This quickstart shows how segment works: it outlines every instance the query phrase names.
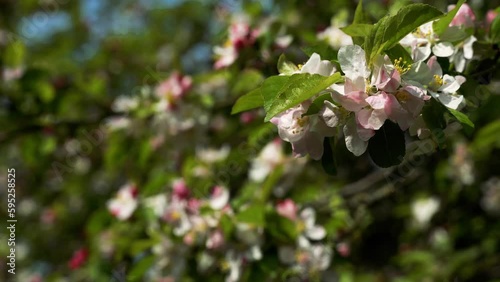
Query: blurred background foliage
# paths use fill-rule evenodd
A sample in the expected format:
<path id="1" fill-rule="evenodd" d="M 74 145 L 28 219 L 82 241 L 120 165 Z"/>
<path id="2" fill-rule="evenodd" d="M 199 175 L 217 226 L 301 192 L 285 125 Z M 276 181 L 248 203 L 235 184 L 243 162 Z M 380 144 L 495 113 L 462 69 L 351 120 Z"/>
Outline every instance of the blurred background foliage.
<path id="1" fill-rule="evenodd" d="M 498 45 L 475 44 L 476 66 L 492 67 L 486 72 L 468 73 L 462 94 L 470 101 L 466 111 L 476 125 L 474 130 L 456 130 L 448 137 L 445 148 L 393 169 L 378 170 L 365 156 L 356 158 L 340 145 L 336 156 L 338 167 L 337 176 L 327 176 L 318 162 L 301 160 L 290 161 L 292 168 L 277 168 L 262 184 L 249 181 L 247 176 L 252 160 L 263 147 L 277 136 L 274 127 L 263 123 L 263 113 L 255 111 L 255 121 L 243 123 L 240 116 L 230 116 L 231 108 L 237 98 L 256 87 L 265 77 L 277 74 L 276 61 L 283 51 L 294 62 L 306 62 L 308 50 L 328 52 L 324 42 L 319 42 L 316 34 L 334 22 L 350 23 L 357 3 L 353 1 L 306 0 L 224 1 L 141 0 L 137 1 L 99 0 L 78 1 L 56 0 L 1 0 L 0 5 L 0 63 L 3 73 L 0 97 L 0 154 L 1 182 L 6 183 L 6 168 L 16 168 L 17 246 L 17 281 L 166 281 L 148 274 L 148 270 L 162 255 L 149 256 L 156 242 L 150 231 L 151 216 L 144 210 L 138 211 L 130 221 L 119 222 L 106 210 L 106 203 L 125 182 L 132 182 L 138 185 L 141 197 L 153 196 L 166 190 L 174 179 L 182 177 L 201 199 L 209 196 L 209 188 L 221 183 L 230 189 L 232 206 L 237 210 L 245 204 L 264 200 L 266 212 L 278 200 L 290 198 L 300 205 L 314 207 L 318 213 L 318 220 L 328 231 L 327 243 L 334 251 L 331 266 L 320 279 L 329 281 L 500 281 L 500 113 Z M 118 96 L 145 97 L 174 70 L 192 76 L 194 87 L 185 100 L 194 106 L 190 117 L 196 120 L 195 127 L 178 134 L 169 132 L 164 123 L 157 122 L 149 100 L 144 98 L 133 112 L 123 114 L 130 122 L 125 130 L 110 130 L 106 122 L 116 115 L 112 104 Z M 213 70 L 213 46 L 224 43 L 232 14 L 247 14 L 254 26 L 269 22 L 267 31 L 227 69 Z M 276 248 L 283 228 L 270 216 L 266 222 L 267 241 L 263 248 L 265 259 L 257 266 L 248 267 L 241 279 L 251 281 L 287 281 L 286 268 L 277 262 Z M 218 269 L 197 275 L 197 255 L 190 255 L 180 281 L 223 281 L 226 272 Z M 413 1 L 367 1 L 364 8 L 373 22 Z M 228 157 L 222 162 L 206 163 L 198 157 L 200 149 L 231 147 Z M 414 210 L 417 203 L 429 203 L 438 201 L 438 209 L 429 221 L 419 225 Z M 496 1 L 469 1 L 479 20 L 500 4 Z M 73 270 L 68 264 L 77 250 L 88 250 L 88 258 L 83 266 Z M 284 34 L 294 37 L 287 50 L 274 46 L 275 37 Z M 444 11 L 452 1 L 424 1 Z M 106 238 L 113 242 L 113 251 L 103 256 L 102 247 Z M 2 271 L 6 266 L 7 245 L 0 245 Z M 211 171 L 210 177 L 200 177 L 192 172 L 201 167 Z M 5 270 L 1 281 L 12 281 Z M 169 254 L 172 261 L 183 255 Z M 6 242 L 7 235 L 2 233 L 1 241 Z M 290 156 L 287 144 L 282 146 Z M 348 252 L 337 247 L 348 246 Z M 171 269 L 161 274 L 167 277 Z"/>

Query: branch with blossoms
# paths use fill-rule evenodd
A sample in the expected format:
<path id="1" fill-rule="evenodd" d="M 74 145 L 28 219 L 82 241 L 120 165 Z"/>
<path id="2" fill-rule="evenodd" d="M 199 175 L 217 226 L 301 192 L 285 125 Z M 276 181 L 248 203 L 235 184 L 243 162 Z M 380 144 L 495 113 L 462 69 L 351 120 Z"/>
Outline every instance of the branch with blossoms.
<path id="1" fill-rule="evenodd" d="M 474 43 L 478 41 L 475 28 L 477 19 L 470 7 L 462 1 L 449 7 L 446 14 L 431 6 L 423 4 L 413 4 L 406 6 L 393 15 L 388 15 L 375 24 L 366 23 L 363 13 L 362 1 L 360 1 L 353 24 L 341 29 L 352 37 L 354 44 L 342 46 L 335 56 L 325 58 L 314 52 L 303 65 L 294 65 L 283 54 L 278 62 L 279 75 L 267 78 L 260 87 L 239 98 L 233 108 L 232 114 L 260 107 L 266 111 L 265 120 L 276 125 L 280 138 L 290 143 L 295 157 L 309 156 L 315 160 L 323 159 L 323 165 L 333 163 L 333 157 L 323 153 L 336 151 L 328 140 L 344 138 L 347 150 L 358 157 L 367 151 L 375 164 L 381 167 L 389 167 L 402 163 L 407 150 L 405 134 L 422 139 L 432 138 L 439 147 L 444 147 L 444 140 L 437 135 L 444 130 L 452 119 L 457 119 L 467 131 L 475 126 L 461 110 L 466 106 L 466 99 L 460 89 L 468 80 L 468 66 L 474 58 Z M 497 31 L 494 21 L 488 34 L 483 34 L 482 44 L 494 45 Z"/>

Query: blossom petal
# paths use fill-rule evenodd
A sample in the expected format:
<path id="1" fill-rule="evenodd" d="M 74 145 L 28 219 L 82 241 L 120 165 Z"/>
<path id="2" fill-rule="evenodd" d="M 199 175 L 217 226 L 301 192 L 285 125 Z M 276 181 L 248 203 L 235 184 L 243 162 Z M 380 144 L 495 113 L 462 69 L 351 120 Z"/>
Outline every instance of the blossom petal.
<path id="1" fill-rule="evenodd" d="M 351 152 L 356 156 L 360 156 L 361 155 L 366 151 L 368 144 L 367 140 L 362 140 L 358 134 L 358 126 L 356 122 L 355 118 L 351 118 L 346 124 L 343 129 L 347 149 Z"/>
<path id="2" fill-rule="evenodd" d="M 326 232 L 324 228 L 320 226 L 316 225 L 306 230 L 305 233 L 307 237 L 313 240 L 320 240 L 326 237 Z"/>
<path id="3" fill-rule="evenodd" d="M 454 52 L 455 48 L 453 44 L 449 42 L 440 42 L 438 43 L 432 47 L 432 50 L 433 54 L 439 57 L 450 57 Z"/>
<path id="4" fill-rule="evenodd" d="M 365 52 L 360 46 L 356 45 L 350 45 L 341 47 L 338 53 L 338 57 L 339 63 L 343 72 L 345 73 L 346 77 L 354 81 L 359 77 L 367 78 L 370 73 L 366 65 Z"/>

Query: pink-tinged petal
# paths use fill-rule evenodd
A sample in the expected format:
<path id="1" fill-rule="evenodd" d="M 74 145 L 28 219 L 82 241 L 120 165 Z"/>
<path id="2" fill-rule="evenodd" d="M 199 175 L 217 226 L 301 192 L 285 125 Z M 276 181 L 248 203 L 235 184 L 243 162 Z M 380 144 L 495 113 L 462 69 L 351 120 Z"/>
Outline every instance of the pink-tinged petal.
<path id="1" fill-rule="evenodd" d="M 387 103 L 386 107 L 386 111 L 388 115 L 389 118 L 397 123 L 403 131 L 409 128 L 410 124 L 412 123 L 414 119 L 412 115 L 407 112 L 401 105 L 398 101 L 395 96 L 391 95 L 389 95 L 389 103 Z M 410 96 L 412 95 L 408 94 L 406 95 Z M 420 101 L 423 103 L 422 99 Z M 419 98 L 414 98 L 417 99 Z"/>
<path id="2" fill-rule="evenodd" d="M 285 199 L 277 204 L 276 206 L 276 210 L 278 214 L 282 216 L 294 221 L 297 217 L 297 212 L 298 208 L 294 201 L 290 199 Z"/>
<path id="3" fill-rule="evenodd" d="M 226 188 L 219 186 L 215 186 L 212 192 L 212 194 L 209 203 L 212 209 L 219 210 L 223 208 L 228 204 L 229 200 L 229 192 Z"/>
<path id="4" fill-rule="evenodd" d="M 467 28 L 472 27 L 474 27 L 474 22 L 476 19 L 475 15 L 473 11 L 470 7 L 469 5 L 464 3 L 459 9 L 452 21 L 451 20 L 450 26 L 463 26 Z M 452 5 L 448 6 L 448 11 L 449 11 L 455 7 L 455 5 Z"/>
<path id="5" fill-rule="evenodd" d="M 375 131 L 371 129 L 366 129 L 362 127 L 358 124 L 357 127 L 357 134 L 360 140 L 361 139 L 363 141 L 367 141 L 372 137 L 375 135 Z"/>
<path id="6" fill-rule="evenodd" d="M 388 92 L 392 92 L 396 91 L 400 84 L 401 80 L 399 72 L 397 70 L 393 70 L 390 75 L 389 75 L 387 71 L 384 67 L 380 67 L 377 78 L 374 84 L 379 89 Z"/>
<path id="7" fill-rule="evenodd" d="M 368 124 L 369 126 L 365 128 L 376 130 L 380 129 L 383 125 L 386 119 L 387 119 L 387 115 L 385 111 L 385 109 L 381 109 L 377 110 L 373 110 L 371 115 L 368 121 Z"/>
<path id="8" fill-rule="evenodd" d="M 319 134 L 315 132 L 311 132 L 305 137 L 307 144 L 306 143 L 307 149 L 307 151 L 312 159 L 316 160 L 320 160 L 323 154 L 324 148 L 323 150 L 323 145 L 324 137 Z"/>
<path id="9" fill-rule="evenodd" d="M 366 84 L 364 77 L 358 77 L 357 79 L 353 80 L 352 80 L 348 78 L 345 79 L 344 89 L 343 94 L 348 93 L 356 91 L 363 91 L 364 93 Z"/>
<path id="10" fill-rule="evenodd" d="M 366 102 L 374 109 L 384 109 L 385 106 L 388 101 L 388 97 L 389 95 L 384 92 L 380 92 L 380 94 L 376 95 L 370 96 L 366 98 Z"/>
<path id="11" fill-rule="evenodd" d="M 332 95 L 333 99 L 340 103 L 343 107 L 349 111 L 351 111 L 356 112 L 360 110 L 364 107 L 368 105 L 368 103 L 364 100 L 369 97 L 368 96 L 365 92 L 361 91 L 353 91 L 355 92 L 350 92 L 345 95 L 337 94 L 339 95 Z"/>
<path id="12" fill-rule="evenodd" d="M 224 236 L 221 230 L 217 229 L 215 231 L 211 233 L 206 242 L 206 245 L 207 249 L 214 250 L 212 249 L 217 249 L 221 248 L 224 244 L 225 243 Z"/>
<path id="13" fill-rule="evenodd" d="M 437 58 L 436 56 L 433 56 L 428 60 L 427 64 L 430 69 L 432 74 L 435 75 L 442 76 L 443 74 L 442 69 L 438 62 L 437 63 Z"/>
<path id="14" fill-rule="evenodd" d="M 498 13 L 497 11 L 493 10 L 488 10 L 488 11 L 486 15 L 486 28 L 488 31 L 494 19 L 497 17 Z"/>
<path id="15" fill-rule="evenodd" d="M 409 93 L 415 97 L 416 97 L 425 101 L 430 99 L 430 96 L 426 95 L 426 91 L 427 92 L 424 88 L 412 85 L 410 85 L 402 88 L 401 90 L 403 90 Z"/>
<path id="16" fill-rule="evenodd" d="M 279 125 L 280 117 L 278 116 L 274 116 L 276 117 L 271 118 L 270 122 L 273 123 L 273 124 L 278 126 Z"/>
<path id="17" fill-rule="evenodd" d="M 305 138 L 292 142 L 290 142 L 292 146 L 293 156 L 293 157 L 297 158 L 306 156 L 308 152 L 307 149 L 307 142 Z"/>
<path id="18" fill-rule="evenodd" d="M 373 109 L 366 108 L 356 112 L 356 118 L 358 123 L 364 128 L 368 129 L 372 129 L 369 125 L 369 120 L 372 114 L 373 110 Z"/>
<path id="19" fill-rule="evenodd" d="M 189 189 L 186 184 L 184 180 L 181 178 L 182 179 L 178 179 L 173 182 L 173 196 L 180 200 L 184 200 L 188 198 L 190 193 Z"/>

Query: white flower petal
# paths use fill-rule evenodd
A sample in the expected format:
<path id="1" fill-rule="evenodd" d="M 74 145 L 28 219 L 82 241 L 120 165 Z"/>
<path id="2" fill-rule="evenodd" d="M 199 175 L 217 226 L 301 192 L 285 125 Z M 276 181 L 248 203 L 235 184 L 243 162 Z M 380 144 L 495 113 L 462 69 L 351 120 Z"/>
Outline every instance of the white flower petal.
<path id="1" fill-rule="evenodd" d="M 354 117 L 352 117 L 346 124 L 343 129 L 347 149 L 351 152 L 356 156 L 360 156 L 361 155 L 366 151 L 368 144 L 368 142 L 362 140 L 358 135 L 357 129 L 358 127 L 356 123 L 356 121 Z"/>
<path id="2" fill-rule="evenodd" d="M 457 110 L 460 106 L 464 100 L 464 97 L 461 95 L 455 94 L 441 93 L 438 98 L 441 103 L 447 107 L 453 109 Z"/>
<path id="3" fill-rule="evenodd" d="M 338 53 L 338 57 L 339 63 L 343 72 L 345 73 L 346 77 L 354 81 L 360 77 L 365 78 L 369 76 L 370 72 L 367 67 L 366 62 L 365 56 L 365 52 L 360 46 L 356 45 L 350 45 L 341 47 Z"/>
<path id="4" fill-rule="evenodd" d="M 305 233 L 307 237 L 313 240 L 320 240 L 326 237 L 326 233 L 325 229 L 321 226 L 314 226 L 306 230 Z"/>
<path id="5" fill-rule="evenodd" d="M 432 47 L 432 50 L 433 54 L 439 57 L 450 57 L 454 52 L 455 48 L 453 44 L 449 42 L 440 42 L 438 43 Z"/>
<path id="6" fill-rule="evenodd" d="M 323 120 L 327 126 L 332 127 L 336 127 L 339 123 L 341 114 L 340 110 L 341 109 L 329 101 L 324 101 L 324 105 L 323 107 L 318 114 Z"/>
<path id="7" fill-rule="evenodd" d="M 470 36 L 469 38 L 464 41 L 464 43 L 463 50 L 465 59 L 472 59 L 473 55 L 473 43 L 478 40 L 473 36 Z"/>

